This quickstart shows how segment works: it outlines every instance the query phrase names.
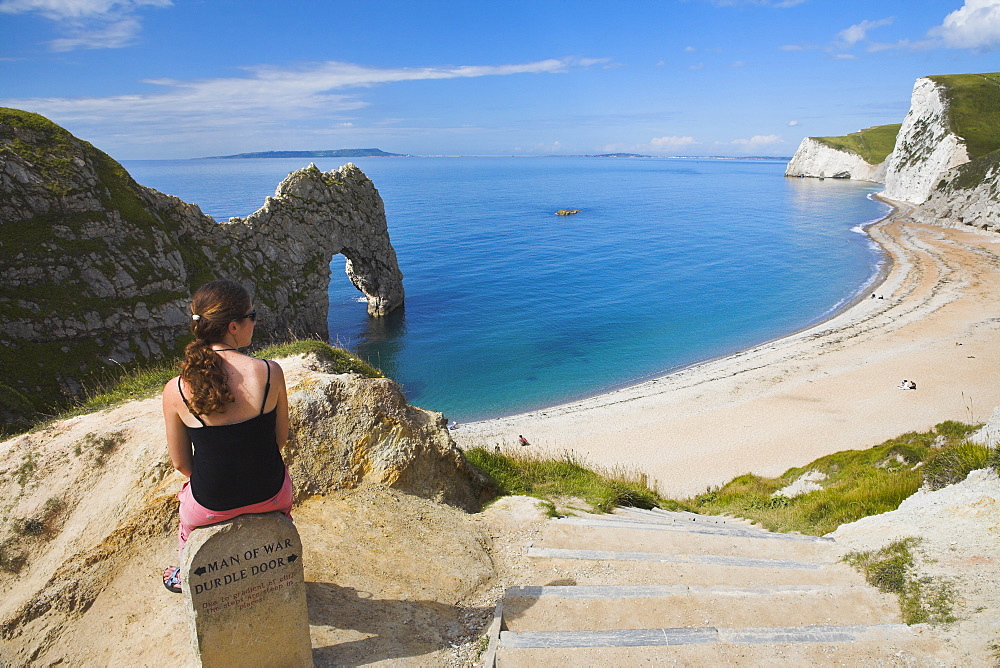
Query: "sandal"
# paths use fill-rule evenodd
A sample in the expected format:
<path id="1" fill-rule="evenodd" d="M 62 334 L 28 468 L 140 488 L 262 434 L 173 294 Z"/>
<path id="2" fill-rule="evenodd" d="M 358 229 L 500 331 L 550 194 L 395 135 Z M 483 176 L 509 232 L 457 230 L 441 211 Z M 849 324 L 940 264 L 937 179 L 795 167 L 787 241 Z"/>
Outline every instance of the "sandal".
<path id="1" fill-rule="evenodd" d="M 175 593 L 181 593 L 180 567 L 170 566 L 165 569 L 163 573 L 163 586 L 169 591 Z"/>

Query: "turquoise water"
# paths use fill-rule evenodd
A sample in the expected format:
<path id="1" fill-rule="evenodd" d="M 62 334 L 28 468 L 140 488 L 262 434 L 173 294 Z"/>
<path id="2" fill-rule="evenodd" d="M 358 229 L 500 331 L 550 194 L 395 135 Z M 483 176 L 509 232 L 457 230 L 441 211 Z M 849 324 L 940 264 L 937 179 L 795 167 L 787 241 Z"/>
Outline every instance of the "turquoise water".
<path id="1" fill-rule="evenodd" d="M 331 340 L 348 346 L 402 383 L 410 401 L 461 421 L 513 413 L 592 395 L 768 341 L 823 320 L 862 291 L 878 272 L 882 255 L 859 227 L 886 214 L 888 207 L 865 196 L 879 188 L 850 181 L 783 178 L 784 162 L 720 160 L 552 158 L 358 158 L 353 161 L 369 175 L 384 198 L 391 237 L 404 275 L 406 308 L 384 319 L 370 319 L 338 256 L 332 263 L 329 322 Z M 124 164 L 139 182 L 196 203 L 219 220 L 251 214 L 286 174 L 308 160 L 251 160 L 131 161 Z M 315 160 L 321 169 L 335 169 L 341 161 Z M 560 208 L 583 209 L 575 216 L 554 216 Z"/>

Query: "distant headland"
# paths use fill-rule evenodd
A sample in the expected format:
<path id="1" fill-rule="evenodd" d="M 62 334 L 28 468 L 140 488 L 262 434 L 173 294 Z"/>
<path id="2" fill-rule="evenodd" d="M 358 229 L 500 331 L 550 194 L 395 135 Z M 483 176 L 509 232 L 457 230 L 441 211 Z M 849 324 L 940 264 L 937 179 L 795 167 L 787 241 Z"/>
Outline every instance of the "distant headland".
<path id="1" fill-rule="evenodd" d="M 265 158 L 343 158 L 366 157 L 411 157 L 406 154 L 389 153 L 377 148 L 354 148 L 350 149 L 319 150 L 311 151 L 275 151 L 253 152 L 221 156 L 207 156 L 207 159 L 242 159 Z"/>

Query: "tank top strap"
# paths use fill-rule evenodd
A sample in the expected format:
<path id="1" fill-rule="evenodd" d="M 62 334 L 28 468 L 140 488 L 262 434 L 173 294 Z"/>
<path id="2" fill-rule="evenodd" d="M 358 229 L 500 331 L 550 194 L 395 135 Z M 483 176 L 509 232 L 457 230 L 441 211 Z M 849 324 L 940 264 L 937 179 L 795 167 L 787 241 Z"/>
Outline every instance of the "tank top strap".
<path id="1" fill-rule="evenodd" d="M 184 395 L 182 387 L 180 375 L 177 379 L 178 390 L 184 404 L 189 411 L 198 421 L 202 426 L 206 426 L 205 423 L 199 415 L 195 412 L 193 410 Z"/>
<path id="2" fill-rule="evenodd" d="M 260 412 L 261 416 L 263 414 L 267 399 L 269 391 L 270 385 L 270 377 L 271 373 L 270 362 L 269 360 L 263 360 L 267 367 L 267 378 L 265 386 L 264 391 Z"/>

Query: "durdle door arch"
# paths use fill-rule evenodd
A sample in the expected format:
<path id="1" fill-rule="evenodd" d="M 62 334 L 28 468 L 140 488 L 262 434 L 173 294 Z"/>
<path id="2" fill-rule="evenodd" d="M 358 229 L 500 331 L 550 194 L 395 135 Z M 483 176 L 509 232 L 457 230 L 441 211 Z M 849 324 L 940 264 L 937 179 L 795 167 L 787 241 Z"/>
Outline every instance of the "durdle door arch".
<path id="1" fill-rule="evenodd" d="M 0 226 L 4 227 L 0 247 L 5 263 L 0 295 L 0 419 L 9 426 L 26 425 L 40 412 L 49 412 L 121 371 L 178 355 L 189 337 L 191 292 L 209 280 L 228 277 L 252 288 L 260 317 L 258 340 L 291 334 L 328 338 L 330 262 L 334 255 L 345 255 L 348 279 L 367 297 L 369 315 L 381 317 L 404 304 L 402 277 L 389 236 L 382 200 L 372 181 L 352 163 L 325 173 L 312 165 L 289 174 L 255 214 L 221 223 L 202 213 L 198 206 L 140 185 L 111 157 L 40 115 L 0 107 Z"/>

